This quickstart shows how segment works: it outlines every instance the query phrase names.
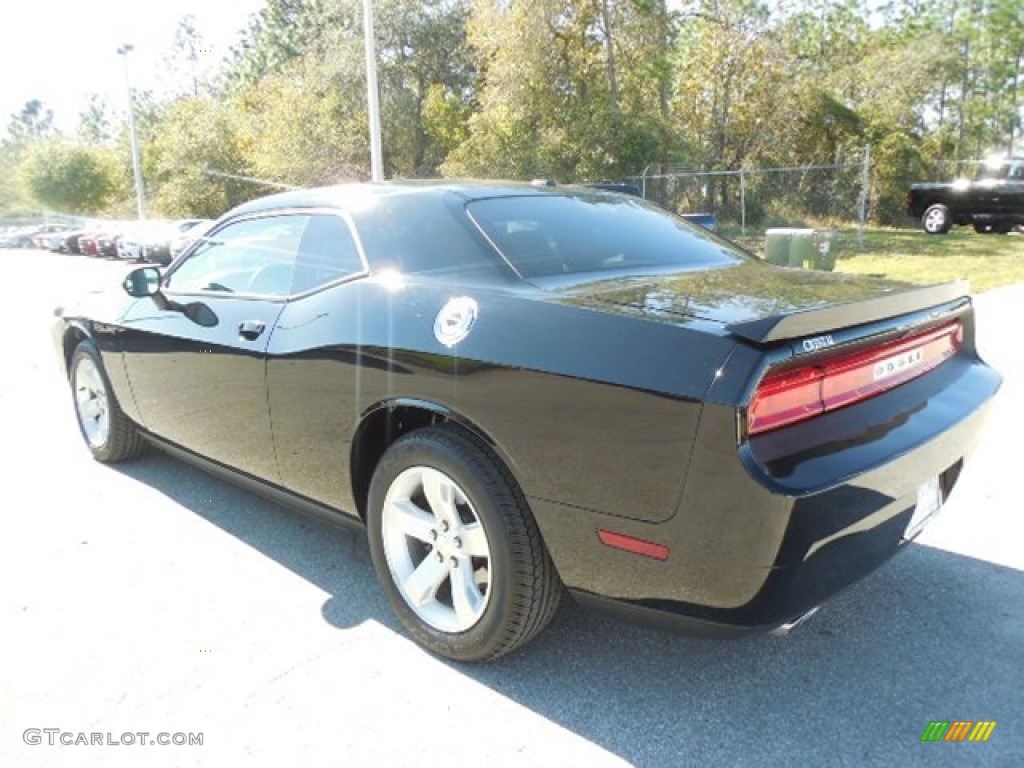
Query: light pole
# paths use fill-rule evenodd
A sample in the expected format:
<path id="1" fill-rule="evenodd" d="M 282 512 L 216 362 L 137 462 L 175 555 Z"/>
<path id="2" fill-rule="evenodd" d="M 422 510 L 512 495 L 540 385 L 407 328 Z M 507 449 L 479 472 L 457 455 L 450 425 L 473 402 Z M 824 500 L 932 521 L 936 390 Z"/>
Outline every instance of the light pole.
<path id="1" fill-rule="evenodd" d="M 375 51 L 372 0 L 363 0 L 364 16 L 364 39 L 366 63 L 371 160 L 371 181 L 383 181 L 381 130 L 379 104 L 379 95 Z"/>
<path id="2" fill-rule="evenodd" d="M 145 218 L 143 182 L 139 154 L 137 133 L 134 115 L 134 107 L 129 76 L 128 61 L 127 54 L 134 50 L 134 45 L 126 43 L 117 48 L 117 53 L 123 57 L 125 73 L 125 79 L 128 98 L 128 111 L 133 169 L 138 219 L 143 221 Z"/>

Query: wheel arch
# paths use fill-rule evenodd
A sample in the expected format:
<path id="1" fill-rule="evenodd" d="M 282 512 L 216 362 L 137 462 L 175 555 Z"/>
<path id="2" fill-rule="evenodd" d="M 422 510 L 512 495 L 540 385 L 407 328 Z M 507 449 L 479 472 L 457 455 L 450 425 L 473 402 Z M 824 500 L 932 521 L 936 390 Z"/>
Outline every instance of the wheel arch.
<path id="1" fill-rule="evenodd" d="M 89 341 L 95 344 L 95 342 L 88 330 L 82 323 L 76 322 L 70 322 L 63 331 L 62 342 L 62 356 L 65 373 L 70 373 L 71 360 L 75 350 L 83 341 Z"/>
<path id="2" fill-rule="evenodd" d="M 375 470 L 386 450 L 403 436 L 417 430 L 446 423 L 459 430 L 488 450 L 504 465 L 522 491 L 513 465 L 495 441 L 489 435 L 470 420 L 450 408 L 435 402 L 410 398 L 395 398 L 377 403 L 364 411 L 351 443 L 350 456 L 351 491 L 359 517 L 365 524 L 370 485 Z"/>

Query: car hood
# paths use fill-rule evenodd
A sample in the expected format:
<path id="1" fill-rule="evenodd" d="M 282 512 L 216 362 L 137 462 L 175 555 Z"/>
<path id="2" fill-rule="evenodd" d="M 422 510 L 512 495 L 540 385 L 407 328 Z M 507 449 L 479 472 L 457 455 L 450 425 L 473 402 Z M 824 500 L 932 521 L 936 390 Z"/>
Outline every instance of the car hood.
<path id="1" fill-rule="evenodd" d="M 778 268 L 759 261 L 746 260 L 735 265 L 715 269 L 644 276 L 630 276 L 575 283 L 547 281 L 541 288 L 558 293 L 567 301 L 610 309 L 656 321 L 706 320 L 726 326 L 729 331 L 755 341 L 770 341 L 782 338 L 830 331 L 940 304 L 968 294 L 968 286 L 962 282 L 923 288 L 891 280 L 807 270 Z"/>

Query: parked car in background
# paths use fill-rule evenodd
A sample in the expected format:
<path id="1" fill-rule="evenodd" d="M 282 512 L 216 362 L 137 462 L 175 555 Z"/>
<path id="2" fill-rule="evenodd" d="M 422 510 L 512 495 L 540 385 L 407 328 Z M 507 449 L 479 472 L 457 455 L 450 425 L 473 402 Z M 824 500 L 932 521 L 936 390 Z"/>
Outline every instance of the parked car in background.
<path id="1" fill-rule="evenodd" d="M 190 220 L 196 222 L 180 233 L 180 234 L 170 245 L 170 251 L 168 263 L 175 258 L 193 243 L 203 237 L 211 228 L 216 220 L 206 219 Z"/>
<path id="2" fill-rule="evenodd" d="M 58 251 L 63 253 L 76 254 L 81 254 L 81 238 L 91 232 L 91 226 L 87 226 L 81 228 L 75 229 L 62 233 L 58 242 Z"/>
<path id="3" fill-rule="evenodd" d="M 41 224 L 9 227 L 0 232 L 0 247 L 13 248 L 33 248 L 46 249 L 48 238 L 56 232 L 68 228 L 60 223 Z"/>
<path id="4" fill-rule="evenodd" d="M 126 224 L 117 244 L 117 254 L 119 259 L 126 260 L 141 261 L 143 254 L 143 243 L 147 226 L 151 224 L 146 221 L 133 221 Z"/>
<path id="5" fill-rule="evenodd" d="M 80 254 L 91 256 L 99 256 L 98 243 L 98 238 L 103 234 L 104 228 L 102 225 L 95 225 L 83 232 L 78 239 L 78 249 Z"/>
<path id="6" fill-rule="evenodd" d="M 147 236 L 143 243 L 143 260 L 164 265 L 170 264 L 172 246 L 183 234 L 204 220 L 200 219 L 182 219 L 180 220 L 167 220 L 157 223 L 147 231 Z"/>
<path id="7" fill-rule="evenodd" d="M 163 248 L 165 243 L 170 236 L 171 221 L 163 219 L 150 219 L 131 222 L 125 229 L 119 245 L 118 256 L 123 259 L 143 261 L 148 259 L 149 253 Z"/>
<path id="8" fill-rule="evenodd" d="M 108 223 L 104 229 L 96 238 L 97 250 L 99 255 L 109 258 L 119 258 L 119 249 L 118 244 L 127 228 L 132 223 L 120 221 L 114 221 Z"/>
<path id="9" fill-rule="evenodd" d="M 122 290 L 59 309 L 53 331 L 84 441 L 98 462 L 130 460 L 147 441 L 290 505 L 366 528 L 374 568 L 391 605 L 412 637 L 436 653 L 466 662 L 495 658 L 527 642 L 550 622 L 565 588 L 587 604 L 725 634 L 792 626 L 841 589 L 874 570 L 918 535 L 954 488 L 1002 381 L 975 348 L 975 315 L 966 283 L 921 287 L 858 276 L 779 268 L 751 256 L 716 235 L 635 197 L 579 187 L 440 182 L 361 185 L 301 190 L 252 201 L 226 214 L 165 271 L 143 266 L 127 275 Z"/>
<path id="10" fill-rule="evenodd" d="M 49 233 L 45 238 L 43 247 L 47 250 L 53 252 L 58 252 L 60 248 L 60 245 L 66 235 L 68 230 L 67 229 Z"/>
<path id="11" fill-rule="evenodd" d="M 949 183 L 925 183 L 913 184 L 908 193 L 906 202 L 908 214 L 920 221 L 925 232 L 932 234 L 945 234 L 955 225 L 971 225 L 980 234 L 1005 234 L 1024 224 L 1024 156 L 982 163 L 973 180 L 962 179 Z"/>
<path id="12" fill-rule="evenodd" d="M 19 226 L 10 229 L 0 236 L 0 247 L 11 248 L 30 248 L 34 247 L 34 238 L 43 233 L 43 228 L 36 226 Z"/>
<path id="13" fill-rule="evenodd" d="M 78 252 L 87 255 L 101 257 L 116 257 L 117 253 L 116 245 L 123 223 L 115 221 L 103 220 L 92 223 L 86 227 L 78 237 Z"/>

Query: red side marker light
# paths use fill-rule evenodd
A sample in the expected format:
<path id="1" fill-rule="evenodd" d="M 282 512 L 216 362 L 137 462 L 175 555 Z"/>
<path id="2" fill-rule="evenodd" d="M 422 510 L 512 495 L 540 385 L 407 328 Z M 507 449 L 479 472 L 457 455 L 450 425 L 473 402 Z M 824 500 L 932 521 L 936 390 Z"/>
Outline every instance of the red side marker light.
<path id="1" fill-rule="evenodd" d="M 669 547 L 664 545 L 648 541 L 623 534 L 602 529 L 598 529 L 598 537 L 604 545 L 661 561 L 667 560 L 669 555 Z"/>

